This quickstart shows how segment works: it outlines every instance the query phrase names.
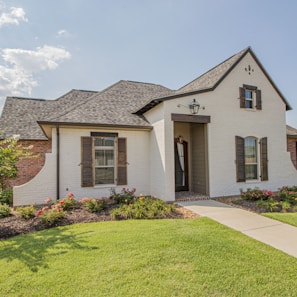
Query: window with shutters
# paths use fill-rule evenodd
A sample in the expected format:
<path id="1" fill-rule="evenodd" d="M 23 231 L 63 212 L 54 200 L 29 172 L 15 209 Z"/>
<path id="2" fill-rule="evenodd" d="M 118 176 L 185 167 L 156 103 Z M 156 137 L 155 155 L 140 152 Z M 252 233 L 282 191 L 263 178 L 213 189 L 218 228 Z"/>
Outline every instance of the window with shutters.
<path id="1" fill-rule="evenodd" d="M 249 137 L 243 138 L 239 136 L 235 136 L 236 152 L 236 168 L 237 182 L 241 182 L 261 179 L 262 182 L 268 180 L 268 156 L 267 141 L 267 137 L 261 138 L 259 142 L 256 137 Z"/>
<path id="2" fill-rule="evenodd" d="M 262 105 L 261 90 L 259 90 L 256 86 L 244 85 L 242 85 L 244 86 L 239 88 L 240 98 L 240 108 L 244 108 L 250 110 L 256 110 L 254 109 L 260 110 L 262 109 Z"/>
<path id="3" fill-rule="evenodd" d="M 91 187 L 97 185 L 127 185 L 127 155 L 126 138 L 119 138 L 116 133 L 108 133 L 92 132 L 90 137 L 81 137 L 81 177 L 82 187 Z"/>

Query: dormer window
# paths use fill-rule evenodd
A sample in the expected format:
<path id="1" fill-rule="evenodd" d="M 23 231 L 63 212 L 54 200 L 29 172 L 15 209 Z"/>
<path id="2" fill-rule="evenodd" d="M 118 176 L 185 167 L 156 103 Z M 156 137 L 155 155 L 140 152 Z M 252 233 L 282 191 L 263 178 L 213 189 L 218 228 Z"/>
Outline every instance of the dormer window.
<path id="1" fill-rule="evenodd" d="M 244 108 L 249 110 L 258 109 L 256 110 L 260 110 L 262 109 L 261 90 L 259 90 L 256 86 L 244 85 L 242 85 L 244 86 L 239 88 L 240 98 L 240 108 Z"/>

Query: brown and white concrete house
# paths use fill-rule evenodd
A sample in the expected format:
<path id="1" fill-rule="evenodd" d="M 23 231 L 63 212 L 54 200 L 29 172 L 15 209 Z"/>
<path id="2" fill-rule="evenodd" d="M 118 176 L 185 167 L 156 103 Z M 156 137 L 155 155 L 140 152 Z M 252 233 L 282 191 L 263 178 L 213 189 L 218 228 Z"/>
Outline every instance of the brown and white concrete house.
<path id="1" fill-rule="evenodd" d="M 238 195 L 241 189 L 257 187 L 276 190 L 283 185 L 297 185 L 296 156 L 296 137 L 295 141 L 295 156 L 287 150 L 287 133 L 285 113 L 292 108 L 270 77 L 250 47 L 241 51 L 178 90 L 171 90 L 160 85 L 128 81 L 120 81 L 100 92 L 73 90 L 55 100 L 45 100 L 8 97 L 5 104 L 0 122 L 0 129 L 5 131 L 5 136 L 20 135 L 21 141 L 35 145 L 35 149 L 41 153 L 40 160 L 24 164 L 20 169 L 20 176 L 14 187 L 14 206 L 34 203 L 43 203 L 46 197 L 63 198 L 70 190 L 79 199 L 86 196 L 93 197 L 108 196 L 111 188 L 135 187 L 139 193 L 154 195 L 169 201 L 174 201 L 176 191 L 191 191 L 212 197 Z"/>

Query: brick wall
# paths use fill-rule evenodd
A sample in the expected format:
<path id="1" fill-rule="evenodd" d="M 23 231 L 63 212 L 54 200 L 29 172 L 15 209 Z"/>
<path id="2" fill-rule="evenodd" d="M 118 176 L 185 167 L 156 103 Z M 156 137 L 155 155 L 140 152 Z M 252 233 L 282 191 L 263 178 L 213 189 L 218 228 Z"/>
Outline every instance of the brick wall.
<path id="1" fill-rule="evenodd" d="M 34 154 L 39 154 L 39 158 L 30 158 L 22 160 L 17 163 L 18 171 L 18 177 L 15 179 L 11 179 L 9 182 L 11 186 L 15 186 L 23 184 L 29 181 L 38 174 L 38 173 L 42 168 L 45 162 L 45 154 L 51 152 L 51 140 L 21 140 L 18 142 L 24 146 L 28 146 L 33 145 L 31 152 Z"/>
<path id="2" fill-rule="evenodd" d="M 297 170 L 297 161 L 296 150 L 296 146 L 297 138 L 295 137 L 293 137 L 287 136 L 287 151 L 290 152 L 292 162 L 294 165 Z"/>

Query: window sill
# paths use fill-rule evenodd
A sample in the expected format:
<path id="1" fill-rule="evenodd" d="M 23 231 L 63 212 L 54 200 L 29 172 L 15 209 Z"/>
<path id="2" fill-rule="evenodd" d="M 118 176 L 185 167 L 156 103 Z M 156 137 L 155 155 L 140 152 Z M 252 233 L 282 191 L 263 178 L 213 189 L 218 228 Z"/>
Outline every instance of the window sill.
<path id="1" fill-rule="evenodd" d="M 108 189 L 116 187 L 116 184 L 97 184 L 99 185 L 95 185 L 94 188 L 102 189 L 103 188 L 110 188 Z"/>
<path id="2" fill-rule="evenodd" d="M 253 180 L 246 180 L 245 183 L 247 184 L 260 183 L 261 183 L 261 180 L 260 179 L 257 179 Z"/>

